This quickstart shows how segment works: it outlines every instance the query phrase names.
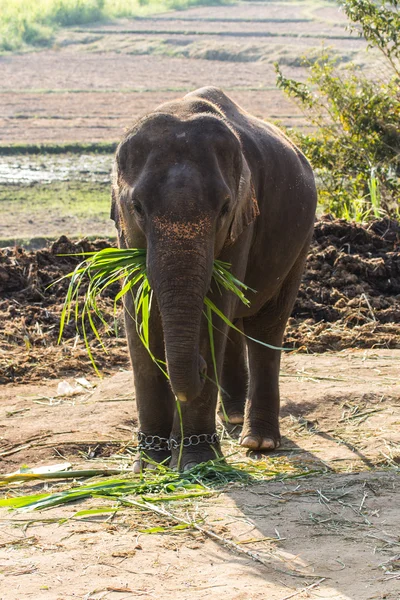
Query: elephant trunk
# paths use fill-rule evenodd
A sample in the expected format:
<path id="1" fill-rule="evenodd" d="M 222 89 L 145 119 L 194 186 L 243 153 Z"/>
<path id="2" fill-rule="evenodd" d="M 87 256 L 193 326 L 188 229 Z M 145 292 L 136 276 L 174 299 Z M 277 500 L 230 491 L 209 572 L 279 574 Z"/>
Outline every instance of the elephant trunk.
<path id="1" fill-rule="evenodd" d="M 193 244 L 190 248 L 161 243 L 152 246 L 148 254 L 148 272 L 150 284 L 154 290 L 160 311 L 163 329 L 168 374 L 173 392 L 180 401 L 189 401 L 198 397 L 202 391 L 207 365 L 199 352 L 201 321 L 204 308 L 204 299 L 210 283 L 212 267 L 212 255 L 203 247 L 197 247 Z"/>

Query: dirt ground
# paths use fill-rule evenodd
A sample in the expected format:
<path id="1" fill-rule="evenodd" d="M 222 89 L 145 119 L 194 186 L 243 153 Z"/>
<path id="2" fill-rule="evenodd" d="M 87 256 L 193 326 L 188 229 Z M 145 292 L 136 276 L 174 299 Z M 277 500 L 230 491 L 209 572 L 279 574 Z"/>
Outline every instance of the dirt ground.
<path id="1" fill-rule="evenodd" d="M 33 599 L 104 598 L 220 598 L 222 593 L 233 600 L 306 598 L 348 600 L 399 599 L 400 490 L 398 480 L 400 453 L 400 389 L 398 375 L 400 350 L 361 350 L 319 355 L 284 356 L 281 375 L 283 448 L 272 458 L 264 457 L 264 461 L 288 461 L 312 472 L 305 478 L 259 482 L 251 486 L 230 485 L 224 493 L 189 503 L 169 503 L 169 510 L 176 515 L 201 519 L 201 527 L 221 537 L 219 543 L 200 532 L 140 534 L 143 527 L 166 524 L 162 517 L 154 519 L 149 513 L 127 508 L 111 517 L 73 517 L 79 509 L 100 507 L 108 501 L 99 499 L 36 513 L 0 513 L 0 598 L 7 600 Z M 136 421 L 131 372 L 122 370 L 100 382 L 90 378 L 94 387 L 73 396 L 57 396 L 58 380 L 26 385 L 7 384 L 0 388 L 0 467 L 2 473 L 13 471 L 22 464 L 38 466 L 68 461 L 75 467 L 115 466 L 131 440 Z M 60 482 L 9 489 L 8 494 L 60 489 Z M 223 444 L 225 455 L 237 449 L 237 442 L 226 438 Z M 236 543 L 241 553 L 228 549 L 226 540 Z"/>
<path id="2" fill-rule="evenodd" d="M 135 118 L 161 103 L 204 85 L 218 85 L 232 95 L 233 99 L 255 115 L 267 119 L 278 119 L 286 126 L 305 127 L 304 115 L 275 87 L 276 78 L 273 65 L 275 60 L 284 66 L 285 75 L 301 78 L 305 77 L 299 56 L 312 49 L 320 51 L 323 44 L 339 54 L 345 62 L 351 59 L 363 63 L 372 63 L 372 54 L 365 54 L 365 42 L 356 36 L 350 37 L 343 13 L 326 3 L 310 2 L 301 3 L 273 2 L 242 3 L 226 6 L 208 6 L 107 25 L 91 26 L 60 31 L 52 48 L 0 56 L 0 124 L 3 144 L 15 142 L 23 143 L 95 141 L 117 141 Z"/>
<path id="3" fill-rule="evenodd" d="M 212 498 L 167 503 L 170 514 L 167 520 L 146 510 L 126 509 L 104 516 L 78 516 L 77 511 L 109 505 L 109 500 L 96 499 L 37 513 L 0 513 L 0 599 L 45 598 L 50 600 L 134 598 L 138 597 L 220 598 L 222 592 L 232 600 L 311 598 L 346 600 L 399 600 L 400 493 L 398 479 L 400 460 L 400 302 L 399 224 L 380 219 L 366 227 L 324 217 L 317 223 L 298 300 L 287 330 L 286 344 L 294 343 L 300 351 L 284 355 L 281 372 L 283 446 L 271 456 L 246 457 L 237 445 L 238 430 L 222 436 L 225 455 L 241 456 L 246 462 L 261 461 L 281 475 L 245 486 L 233 483 Z M 95 377 L 73 325 L 68 327 L 65 343 L 57 347 L 59 315 L 67 284 L 48 289 L 49 282 L 72 269 L 75 261 L 60 254 L 105 247 L 106 241 L 73 243 L 64 236 L 50 248 L 30 253 L 14 247 L 0 251 L 0 324 L 0 473 L 10 473 L 24 465 L 35 467 L 68 462 L 73 468 L 130 467 L 135 450 L 132 437 L 137 425 L 132 381 L 121 321 L 119 336 L 108 341 L 109 355 L 96 355 L 105 375 L 101 382 Z M 3 487 L 6 496 L 63 490 L 66 484 L 62 481 Z M 73 396 L 59 394 L 60 376 L 74 388 L 82 375 L 87 379 Z M 176 517 L 200 523 L 201 530 L 172 531 Z M 112 299 L 105 297 L 102 306 L 111 315 Z M 285 478 L 283 466 L 303 476 Z M 142 533 L 152 527 L 164 527 L 164 533 Z"/>
<path id="4" fill-rule="evenodd" d="M 325 217 L 317 222 L 298 299 L 287 328 L 285 345 L 297 350 L 283 355 L 281 376 L 283 446 L 271 455 L 247 456 L 237 444 L 238 429 L 228 432 L 219 424 L 225 456 L 278 473 L 247 484 L 232 483 L 207 498 L 163 503 L 173 517 L 154 516 L 153 511 L 124 507 L 107 515 L 76 515 L 77 511 L 107 507 L 111 499 L 99 498 L 33 513 L 0 511 L 0 600 L 69 600 L 151 598 L 255 600 L 325 599 L 334 600 L 400 600 L 400 380 L 400 225 L 381 218 L 365 227 Z M 0 56 L 0 124 L 3 144 L 17 143 L 116 141 L 134 118 L 160 103 L 208 83 L 223 87 L 233 99 L 259 117 L 279 120 L 288 126 L 305 127 L 305 117 L 276 89 L 273 63 L 276 59 L 289 77 L 304 78 L 299 55 L 326 42 L 343 59 L 366 65 L 365 41 L 348 35 L 344 15 L 325 2 L 247 2 L 230 6 L 204 7 L 142 19 L 60 31 L 52 48 Z M 77 260 L 58 255 L 104 247 L 110 242 L 72 242 L 63 236 L 51 246 L 31 253 L 15 246 L 0 250 L 0 475 L 22 468 L 67 463 L 67 468 L 130 468 L 135 451 L 137 416 L 121 315 L 116 318 L 117 336 L 107 337 L 108 355 L 94 351 L 104 378 L 95 378 L 80 335 L 73 324 L 67 325 L 62 345 L 57 344 L 60 314 L 67 285 L 65 281 L 49 289 L 49 283 L 72 270 Z M 59 491 L 72 484 L 61 479 L 33 484 L 1 484 L 1 497 Z M 112 323 L 112 297 L 106 295 L 100 305 Z M 200 526 L 180 531 L 171 528 L 182 518 Z M 75 391 L 71 396 L 59 392 L 66 380 Z M 151 527 L 164 527 L 164 532 L 142 533 Z"/>

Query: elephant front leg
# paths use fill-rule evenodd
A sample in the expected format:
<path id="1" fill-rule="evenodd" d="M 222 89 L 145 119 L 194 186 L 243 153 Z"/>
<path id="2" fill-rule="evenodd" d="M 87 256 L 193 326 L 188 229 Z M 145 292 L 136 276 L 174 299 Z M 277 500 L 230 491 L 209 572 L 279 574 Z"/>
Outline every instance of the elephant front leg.
<path id="1" fill-rule="evenodd" d="M 165 376 L 162 372 L 156 373 L 153 368 L 149 369 L 143 368 L 144 355 L 139 367 L 134 369 L 134 375 L 136 399 L 138 414 L 138 445 L 139 453 L 135 460 L 133 470 L 138 473 L 142 468 L 151 467 L 151 463 L 163 463 L 168 464 L 171 454 L 169 447 L 169 440 L 171 433 L 173 421 L 173 396 Z M 158 370 L 157 366 L 153 363 L 152 367 Z"/>
<path id="2" fill-rule="evenodd" d="M 133 467 L 134 472 L 140 472 L 141 468 L 151 467 L 151 463 L 168 463 L 170 456 L 169 443 L 174 417 L 174 398 L 166 376 L 152 359 L 136 332 L 136 325 L 132 318 L 132 307 L 126 306 L 125 320 L 129 349 L 133 371 L 136 402 L 138 415 L 138 444 L 139 452 L 135 460 Z M 164 360 L 164 350 L 159 319 L 155 306 L 152 311 L 150 335 L 151 350 L 157 359 Z"/>
<path id="3" fill-rule="evenodd" d="M 213 342 L 217 372 L 215 374 L 207 322 L 204 320 L 202 326 L 200 351 L 207 364 L 207 376 L 200 396 L 190 401 L 176 403 L 171 439 L 171 461 L 170 466 L 182 470 L 187 470 L 198 464 L 219 458 L 222 456 L 219 440 L 216 430 L 216 414 L 218 395 L 218 387 L 215 380 L 221 381 L 223 359 L 226 347 L 227 327 L 222 321 L 214 317 Z M 221 306 L 222 312 L 229 315 L 228 308 Z"/>
<path id="4" fill-rule="evenodd" d="M 216 417 L 217 389 L 213 383 L 206 383 L 201 396 L 190 402 L 180 403 L 176 407 L 170 444 L 171 448 L 171 467 L 181 470 L 187 470 L 198 464 L 218 458 L 222 455 L 216 429 Z"/>

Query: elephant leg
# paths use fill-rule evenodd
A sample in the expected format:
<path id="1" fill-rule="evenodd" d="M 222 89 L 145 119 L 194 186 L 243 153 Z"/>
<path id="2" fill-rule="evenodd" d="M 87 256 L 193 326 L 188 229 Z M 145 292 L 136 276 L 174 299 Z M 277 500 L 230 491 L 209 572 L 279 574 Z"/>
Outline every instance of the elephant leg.
<path id="1" fill-rule="evenodd" d="M 248 345 L 250 372 L 249 397 L 246 404 L 243 428 L 240 439 L 241 445 L 252 450 L 272 450 L 280 446 L 279 414 L 280 403 L 279 392 L 279 382 L 280 352 L 263 347 L 255 342 L 249 341 Z M 261 335 L 261 328 L 270 326 L 269 319 L 260 317 L 252 319 L 252 323 L 246 323 L 245 330 L 247 335 L 281 347 L 283 331 L 268 329 L 269 335 Z"/>
<path id="2" fill-rule="evenodd" d="M 136 325 L 131 317 L 133 308 L 128 300 L 126 305 L 125 320 L 129 350 L 133 369 L 135 393 L 138 415 L 139 443 L 142 449 L 135 459 L 133 470 L 138 473 L 142 468 L 151 466 L 151 462 L 160 463 L 169 460 L 170 456 L 166 441 L 170 436 L 172 428 L 174 411 L 174 398 L 166 376 L 154 362 L 136 332 Z M 150 336 L 151 349 L 155 357 L 161 360 L 165 360 L 160 321 L 155 305 L 152 310 L 150 328 Z"/>
<path id="3" fill-rule="evenodd" d="M 279 376 L 281 352 L 266 347 L 258 343 L 247 339 L 250 378 L 248 398 L 245 409 L 245 417 L 240 441 L 241 445 L 254 451 L 261 450 L 272 450 L 280 446 L 281 440 L 279 425 L 280 398 L 279 391 Z M 287 321 L 290 315 L 297 295 L 308 247 L 308 242 L 303 252 L 288 275 L 276 296 L 267 302 L 256 315 L 244 320 L 244 330 L 246 335 L 261 341 L 282 348 L 283 336 Z"/>
<path id="4" fill-rule="evenodd" d="M 191 402 L 179 403 L 180 410 L 175 409 L 175 413 L 171 440 L 175 446 L 171 451 L 172 456 L 170 466 L 182 470 L 187 470 L 198 464 L 217 458 L 222 455 L 219 443 L 216 437 L 216 419 L 217 389 L 214 383 L 207 382 L 200 397 Z M 181 449 L 182 431 L 184 443 Z"/>
<path id="5" fill-rule="evenodd" d="M 220 403 L 219 412 L 220 418 L 224 421 L 226 415 L 230 424 L 242 424 L 244 419 L 244 412 L 246 400 L 248 383 L 247 349 L 244 335 L 232 329 L 231 328 L 225 349 L 224 359 L 221 382 Z M 241 330 L 243 326 L 241 319 L 234 324 Z"/>
<path id="6" fill-rule="evenodd" d="M 149 370 L 142 371 L 143 362 L 147 358 L 143 356 L 139 373 L 134 369 L 136 401 L 138 412 L 138 429 L 140 433 L 138 438 L 140 451 L 135 460 L 133 470 L 138 473 L 143 468 L 152 467 L 151 463 L 169 463 L 171 453 L 167 445 L 171 433 L 173 420 L 173 396 L 165 376 L 162 372 L 156 373 Z M 159 369 L 153 362 L 154 368 Z"/>
<path id="7" fill-rule="evenodd" d="M 196 465 L 222 456 L 219 441 L 215 438 L 216 432 L 216 412 L 218 397 L 218 389 L 214 381 L 215 377 L 207 327 L 204 321 L 203 326 L 201 352 L 206 361 L 210 378 L 206 380 L 200 396 L 189 402 L 181 402 L 176 407 L 174 417 L 171 439 L 181 441 L 183 431 L 184 444 L 182 450 L 179 445 L 171 450 L 171 467 L 186 470 Z M 226 326 L 222 323 L 215 319 L 214 340 L 214 345 L 218 376 L 218 380 L 221 382 L 223 358 L 226 346 L 227 335 Z M 221 306 L 221 310 L 229 313 L 229 309 Z"/>

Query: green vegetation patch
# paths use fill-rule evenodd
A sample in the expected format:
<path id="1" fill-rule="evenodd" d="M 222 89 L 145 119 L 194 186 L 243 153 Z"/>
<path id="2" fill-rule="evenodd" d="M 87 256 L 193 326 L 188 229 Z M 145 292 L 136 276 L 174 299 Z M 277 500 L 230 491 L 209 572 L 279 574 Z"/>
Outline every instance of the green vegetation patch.
<path id="1" fill-rule="evenodd" d="M 305 477 L 321 473 L 321 469 L 302 464 L 293 459 L 282 456 L 272 456 L 260 461 L 252 461 L 240 459 L 227 464 L 224 459 L 218 459 L 197 465 L 184 473 L 173 471 L 162 465 L 154 464 L 154 470 L 147 470 L 138 475 L 133 474 L 130 469 L 91 469 L 68 471 L 59 471 L 44 473 L 34 469 L 26 469 L 19 472 L 1 476 L 0 487 L 32 481 L 74 479 L 72 487 L 65 485 L 63 491 L 28 495 L 20 495 L 14 494 L 0 500 L 0 507 L 28 510 L 35 510 L 52 507 L 89 498 L 105 498 L 115 501 L 121 506 L 135 506 L 135 501 L 155 503 L 177 501 L 203 496 L 207 496 L 224 491 L 227 485 L 234 483 L 249 484 L 267 480 L 282 480 Z M 102 476 L 83 485 L 75 480 L 92 478 Z M 133 454 L 128 454 L 127 458 L 131 460 Z M 119 479 L 109 476 L 120 475 Z M 147 505 L 138 503 L 138 507 Z"/>
<path id="2" fill-rule="evenodd" d="M 277 84 L 289 97 L 293 98 L 305 115 L 313 131 L 308 133 L 293 132 L 293 138 L 310 160 L 317 174 L 320 205 L 336 217 L 361 221 L 386 215 L 396 219 L 400 219 L 400 129 L 400 96 L 399 89 L 400 67 L 400 6 L 398 0 L 388 0 L 379 4 L 371 0 L 342 0 L 343 10 L 352 22 L 351 28 L 366 38 L 370 48 L 380 52 L 382 58 L 379 76 L 368 77 L 353 64 L 339 71 L 336 59 L 324 53 L 318 60 L 308 61 L 304 58 L 304 65 L 308 67 L 308 79 L 304 82 L 287 77 L 276 62 Z"/>
<path id="3" fill-rule="evenodd" d="M 17 185 L 0 185 L 0 205 L 3 214 L 8 210 L 22 215 L 36 213 L 40 211 L 54 211 L 60 215 L 73 214 L 78 217 L 98 215 L 102 218 L 109 217 L 110 207 L 110 195 L 109 184 L 76 182 L 56 182 L 51 184 Z"/>
<path id="4" fill-rule="evenodd" d="M 25 45 L 42 46 L 49 46 L 53 41 L 55 32 L 60 27 L 68 27 L 97 22 L 103 22 L 118 17 L 132 17 L 152 14 L 174 9 L 182 9 L 198 5 L 213 5 L 224 4 L 225 0 L 119 0 L 115 2 L 111 0 L 35 0 L 35 2 L 27 2 L 23 0 L 0 0 L 0 51 L 16 51 Z"/>

